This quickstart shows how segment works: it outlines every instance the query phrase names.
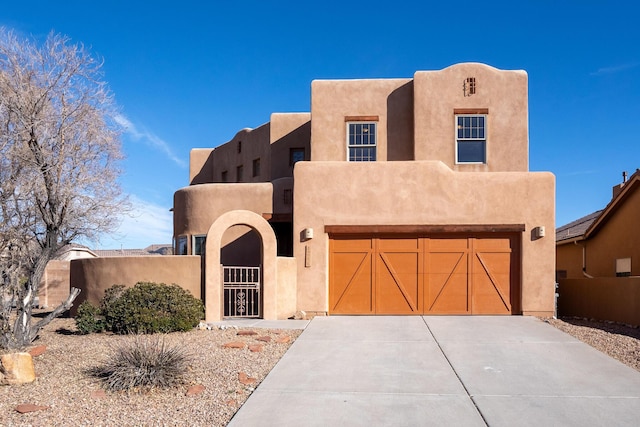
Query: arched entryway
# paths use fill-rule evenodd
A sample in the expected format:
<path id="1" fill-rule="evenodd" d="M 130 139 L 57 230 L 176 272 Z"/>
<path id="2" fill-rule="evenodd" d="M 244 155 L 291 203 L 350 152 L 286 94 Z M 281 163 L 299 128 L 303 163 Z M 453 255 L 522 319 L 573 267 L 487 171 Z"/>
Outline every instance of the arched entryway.
<path id="1" fill-rule="evenodd" d="M 207 248 L 205 255 L 205 279 L 204 294 L 206 313 L 205 317 L 207 322 L 218 321 L 223 318 L 223 272 L 221 268 L 221 248 L 224 234 L 229 229 L 236 226 L 246 226 L 256 233 L 261 243 L 262 287 L 262 318 L 267 319 L 277 319 L 277 313 L 277 244 L 275 235 L 269 223 L 261 216 L 253 212 L 244 210 L 234 210 L 226 213 L 217 218 L 208 230 L 206 242 Z"/>

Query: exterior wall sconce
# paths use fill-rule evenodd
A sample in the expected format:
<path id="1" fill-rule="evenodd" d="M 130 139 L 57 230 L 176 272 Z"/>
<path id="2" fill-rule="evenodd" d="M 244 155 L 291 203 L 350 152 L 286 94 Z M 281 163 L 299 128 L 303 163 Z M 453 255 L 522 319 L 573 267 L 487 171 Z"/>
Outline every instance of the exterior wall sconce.
<path id="1" fill-rule="evenodd" d="M 302 232 L 302 236 L 305 241 L 313 239 L 314 235 L 313 230 L 313 228 L 304 228 Z"/>
<path id="2" fill-rule="evenodd" d="M 534 229 L 534 233 L 535 237 L 539 239 L 545 237 L 546 233 L 546 231 L 545 226 L 539 226 Z"/>

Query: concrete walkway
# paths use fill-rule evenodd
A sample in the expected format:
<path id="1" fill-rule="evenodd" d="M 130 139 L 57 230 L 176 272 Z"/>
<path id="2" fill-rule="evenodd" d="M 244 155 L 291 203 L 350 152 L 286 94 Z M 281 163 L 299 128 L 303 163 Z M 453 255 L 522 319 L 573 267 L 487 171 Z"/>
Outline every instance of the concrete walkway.
<path id="1" fill-rule="evenodd" d="M 640 422 L 640 373 L 626 366 L 536 318 L 515 316 L 363 317 L 332 317 L 316 317 L 233 418 L 229 426 L 581 426 L 637 426 Z"/>

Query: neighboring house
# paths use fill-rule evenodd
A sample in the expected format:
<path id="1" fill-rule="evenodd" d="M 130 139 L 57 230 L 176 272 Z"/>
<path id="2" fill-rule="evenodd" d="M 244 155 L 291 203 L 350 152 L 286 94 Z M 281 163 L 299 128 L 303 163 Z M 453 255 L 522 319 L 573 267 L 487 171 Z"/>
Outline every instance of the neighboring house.
<path id="1" fill-rule="evenodd" d="M 629 179 L 623 173 L 623 182 L 613 187 L 613 197 L 605 208 L 561 227 L 556 230 L 556 274 L 558 279 L 605 278 L 640 276 L 640 190 L 640 172 L 636 171 Z"/>
<path id="2" fill-rule="evenodd" d="M 257 128 L 240 130 L 233 139 L 214 149 L 193 149 L 190 160 L 190 185 L 177 191 L 173 199 L 175 254 L 202 256 L 202 287 L 208 321 L 238 316 L 286 318 L 298 311 L 319 314 L 525 314 L 549 316 L 554 313 L 554 240 L 544 236 L 554 229 L 555 178 L 551 173 L 528 171 L 528 77 L 525 71 L 504 71 L 482 64 L 465 62 L 439 71 L 417 71 L 412 79 L 318 80 L 311 83 L 311 113 L 272 113 L 270 122 Z"/>
<path id="3" fill-rule="evenodd" d="M 168 254 L 172 253 L 171 245 L 152 245 L 144 249 L 97 250 L 92 250 L 85 246 L 74 244 L 70 244 L 64 246 L 58 250 L 54 258 L 50 260 L 45 269 L 39 288 L 37 305 L 41 307 L 55 307 L 67 299 L 69 295 L 70 285 L 70 265 L 72 260 L 88 259 L 110 257 L 135 256 L 152 256 Z"/>

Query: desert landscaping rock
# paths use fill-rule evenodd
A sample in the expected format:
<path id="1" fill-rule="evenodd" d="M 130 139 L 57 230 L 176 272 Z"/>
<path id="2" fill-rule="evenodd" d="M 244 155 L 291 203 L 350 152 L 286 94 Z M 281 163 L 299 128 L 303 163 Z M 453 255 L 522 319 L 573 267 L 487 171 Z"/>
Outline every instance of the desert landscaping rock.
<path id="1" fill-rule="evenodd" d="M 241 349 L 245 347 L 245 343 L 243 342 L 233 341 L 235 342 L 230 342 L 223 344 L 224 349 L 225 348 L 228 348 Z"/>
<path id="2" fill-rule="evenodd" d="M 91 392 L 90 397 L 97 400 L 105 399 L 107 396 L 106 392 L 102 389 L 98 389 Z"/>
<path id="3" fill-rule="evenodd" d="M 278 343 L 288 343 L 291 341 L 291 337 L 287 335 L 283 335 L 279 337 L 274 340 Z"/>
<path id="4" fill-rule="evenodd" d="M 257 332 L 256 332 L 252 330 L 242 330 L 237 333 L 238 336 L 252 336 L 257 335 Z"/>
<path id="5" fill-rule="evenodd" d="M 46 345 L 39 345 L 32 347 L 28 352 L 32 357 L 36 357 L 42 355 L 46 350 Z"/>
<path id="6" fill-rule="evenodd" d="M 246 373 L 242 372 L 238 372 L 238 380 L 241 384 L 246 385 L 250 385 L 256 383 L 257 379 L 256 378 L 248 377 Z"/>
<path id="7" fill-rule="evenodd" d="M 248 349 L 252 352 L 261 352 L 263 348 L 263 345 L 259 344 L 250 344 L 248 347 Z"/>
<path id="8" fill-rule="evenodd" d="M 11 353 L 0 355 L 0 370 L 3 375 L 3 383 L 13 385 L 31 383 L 36 379 L 35 370 L 32 357 L 29 353 L 23 352 L 16 353 Z"/>
<path id="9" fill-rule="evenodd" d="M 186 396 L 194 396 L 203 393 L 206 388 L 201 384 L 190 386 L 186 393 Z"/>
<path id="10" fill-rule="evenodd" d="M 267 343 L 271 341 L 273 339 L 269 336 L 262 336 L 255 339 L 258 341 L 265 342 Z"/>
<path id="11" fill-rule="evenodd" d="M 32 404 L 26 403 L 28 404 L 23 404 L 17 405 L 15 409 L 18 413 L 23 414 L 34 412 L 41 411 L 49 409 L 49 407 L 47 406 L 38 405 Z"/>

